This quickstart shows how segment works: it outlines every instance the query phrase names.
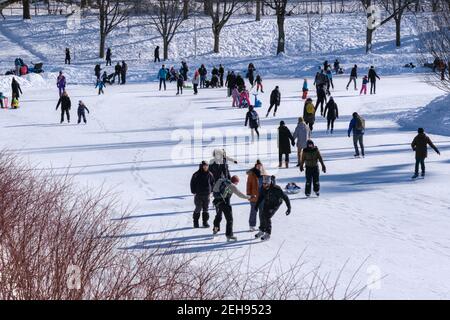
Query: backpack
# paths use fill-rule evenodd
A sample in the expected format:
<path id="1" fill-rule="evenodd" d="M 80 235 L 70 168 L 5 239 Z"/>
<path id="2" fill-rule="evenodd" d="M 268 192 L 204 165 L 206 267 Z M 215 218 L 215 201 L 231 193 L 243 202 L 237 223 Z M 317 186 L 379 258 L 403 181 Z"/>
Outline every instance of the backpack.
<path id="1" fill-rule="evenodd" d="M 228 191 L 227 193 L 227 188 L 231 183 L 231 181 L 225 178 L 222 178 L 218 180 L 214 186 L 213 191 L 213 193 L 214 201 L 217 202 L 222 200 L 225 201 Z"/>
<path id="2" fill-rule="evenodd" d="M 358 119 L 356 121 L 355 127 L 357 130 L 361 130 L 361 131 L 365 129 L 365 121 L 362 117 L 358 117 Z"/>
<path id="3" fill-rule="evenodd" d="M 315 108 L 313 104 L 312 103 L 308 103 L 306 106 L 306 110 L 308 114 L 314 114 L 315 112 Z"/>

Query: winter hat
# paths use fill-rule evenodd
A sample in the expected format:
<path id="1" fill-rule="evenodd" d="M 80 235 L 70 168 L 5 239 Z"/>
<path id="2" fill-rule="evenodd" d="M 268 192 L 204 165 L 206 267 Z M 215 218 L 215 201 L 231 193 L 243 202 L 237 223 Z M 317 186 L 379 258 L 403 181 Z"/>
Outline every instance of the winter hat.
<path id="1" fill-rule="evenodd" d="M 307 140 L 307 145 L 308 147 L 311 143 L 314 147 L 314 142 L 311 140 Z"/>
<path id="2" fill-rule="evenodd" d="M 238 176 L 235 175 L 231 177 L 231 182 L 234 184 L 238 184 L 239 182 L 240 181 Z"/>
<path id="3" fill-rule="evenodd" d="M 255 165 L 262 165 L 262 162 L 258 159 L 257 158 Z"/>
<path id="4" fill-rule="evenodd" d="M 418 128 L 418 133 L 420 134 L 424 133 L 424 128 Z"/>
<path id="5" fill-rule="evenodd" d="M 299 117 L 298 119 L 298 123 L 303 123 L 304 121 L 303 117 Z"/>
<path id="6" fill-rule="evenodd" d="M 281 122 L 280 120 L 280 126 L 284 126 L 285 124 L 286 123 L 282 120 Z"/>
<path id="7" fill-rule="evenodd" d="M 358 117 L 358 113 L 356 112 L 355 111 L 352 115 L 354 119 L 355 118 Z"/>
<path id="8" fill-rule="evenodd" d="M 205 161 L 202 161 L 201 164 L 202 166 L 207 165 L 209 164 Z"/>

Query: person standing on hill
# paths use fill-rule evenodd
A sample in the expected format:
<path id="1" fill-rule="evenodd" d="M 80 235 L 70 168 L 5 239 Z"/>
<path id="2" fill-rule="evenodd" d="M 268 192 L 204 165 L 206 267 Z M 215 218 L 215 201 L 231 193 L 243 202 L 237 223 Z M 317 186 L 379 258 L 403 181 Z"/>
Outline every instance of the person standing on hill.
<path id="1" fill-rule="evenodd" d="M 313 131 L 313 126 L 315 122 L 315 114 L 317 110 L 317 109 L 314 105 L 311 98 L 309 98 L 305 101 L 303 113 L 303 118 L 306 124 L 310 126 L 309 127 L 310 131 Z"/>
<path id="2" fill-rule="evenodd" d="M 423 128 L 419 128 L 417 136 L 413 140 L 411 144 L 413 151 L 415 151 L 415 160 L 416 158 L 415 167 L 415 172 L 411 179 L 417 178 L 419 174 L 419 163 L 421 167 L 421 176 L 424 177 L 425 175 L 425 160 L 428 154 L 427 146 L 429 145 L 439 156 L 440 152 L 438 149 L 433 143 L 429 137 L 425 134 Z"/>
<path id="3" fill-rule="evenodd" d="M 310 140 L 311 134 L 310 135 L 310 130 L 308 126 L 304 121 L 303 117 L 299 117 L 297 126 L 294 132 L 293 137 L 297 144 L 297 153 L 298 161 L 296 166 L 299 167 L 301 162 L 302 155 L 303 149 L 307 148 L 307 141 Z"/>
<path id="4" fill-rule="evenodd" d="M 194 201 L 195 207 L 193 215 L 193 224 L 194 228 L 199 228 L 199 222 L 201 211 L 202 213 L 202 220 L 204 229 L 210 227 L 208 223 L 209 217 L 209 212 L 210 196 L 213 191 L 215 181 L 213 174 L 209 170 L 209 166 L 207 162 L 203 161 L 199 166 L 199 169 L 193 175 L 191 179 L 190 186 L 192 194 L 194 194 Z"/>
<path id="5" fill-rule="evenodd" d="M 324 117 L 326 117 L 327 121 L 327 135 L 329 132 L 331 127 L 331 134 L 333 134 L 334 128 L 334 123 L 337 118 L 339 118 L 338 107 L 333 98 L 331 96 L 325 108 L 324 113 Z"/>
<path id="6" fill-rule="evenodd" d="M 377 79 L 380 80 L 380 78 L 376 72 L 374 66 L 371 66 L 368 73 L 368 77 L 370 81 L 371 85 L 370 90 L 370 94 L 376 94 L 376 81 Z"/>
<path id="7" fill-rule="evenodd" d="M 112 55 L 111 48 L 108 48 L 106 54 L 106 66 L 111 66 L 112 64 Z"/>
<path id="8" fill-rule="evenodd" d="M 289 198 L 275 182 L 275 176 L 263 176 L 262 189 L 257 201 L 255 205 L 258 209 L 262 204 L 262 213 L 260 210 L 260 223 L 259 232 L 255 236 L 255 238 L 259 238 L 263 241 L 266 241 L 270 239 L 272 230 L 272 223 L 271 219 L 279 209 L 284 200 L 287 207 L 286 215 L 288 216 L 291 212 L 291 204 Z"/>
<path id="9" fill-rule="evenodd" d="M 318 161 L 321 164 L 323 173 L 326 173 L 326 167 L 324 163 L 320 152 L 318 148 L 314 144 L 313 140 L 308 140 L 307 147 L 303 150 L 302 159 L 300 165 L 300 171 L 303 172 L 306 166 L 306 170 L 305 174 L 306 176 L 305 193 L 306 197 L 310 197 L 311 193 L 311 187 L 313 184 L 313 190 L 319 197 L 320 189 L 320 173 L 318 165 Z"/>
<path id="10" fill-rule="evenodd" d="M 278 129 L 278 138 L 279 162 L 279 168 L 283 168 L 282 164 L 283 154 L 285 157 L 285 167 L 288 168 L 289 166 L 289 155 L 291 152 L 291 143 L 293 147 L 294 145 L 295 147 L 295 142 L 291 132 L 286 126 L 284 121 L 280 121 L 280 125 Z"/>
<path id="11" fill-rule="evenodd" d="M 281 99 L 281 94 L 279 88 L 279 86 L 276 86 L 274 90 L 271 92 L 270 99 L 270 106 L 267 112 L 266 117 L 267 118 L 272 108 L 275 107 L 273 115 L 275 118 L 277 110 L 280 105 Z"/>
<path id="12" fill-rule="evenodd" d="M 352 69 L 351 68 L 350 78 L 348 83 L 346 87 L 347 91 L 352 81 L 354 82 L 354 89 L 357 90 L 357 85 L 356 81 L 357 77 L 357 66 L 356 63 Z"/>
<path id="13" fill-rule="evenodd" d="M 157 61 L 160 62 L 160 52 L 159 54 L 160 47 L 158 46 L 157 45 L 154 51 L 154 62 L 156 63 Z"/>
<path id="14" fill-rule="evenodd" d="M 71 108 L 71 101 L 68 95 L 67 91 L 64 91 L 62 95 L 59 99 L 56 108 L 57 111 L 59 107 L 61 104 L 61 119 L 60 123 L 63 123 L 64 121 L 64 115 L 66 115 L 68 123 L 70 123 L 70 112 L 69 112 Z"/>
<path id="15" fill-rule="evenodd" d="M 365 156 L 363 139 L 365 131 L 365 121 L 358 113 L 354 112 L 352 116 L 352 118 L 349 124 L 348 134 L 348 138 L 353 130 L 353 141 L 355 152 L 354 157 L 360 157 L 360 153 L 358 147 L 358 143 L 361 149 L 361 154 L 364 159 L 364 155 Z"/>
<path id="16" fill-rule="evenodd" d="M 71 57 L 70 50 L 71 49 L 67 48 L 65 50 L 65 64 L 69 64 L 70 66 L 71 62 Z"/>

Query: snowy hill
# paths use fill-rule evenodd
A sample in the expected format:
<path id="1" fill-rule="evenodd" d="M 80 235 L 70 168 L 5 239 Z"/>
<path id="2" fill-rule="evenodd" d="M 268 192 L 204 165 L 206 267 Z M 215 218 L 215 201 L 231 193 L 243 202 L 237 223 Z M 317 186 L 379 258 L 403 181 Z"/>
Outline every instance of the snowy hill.
<path id="1" fill-rule="evenodd" d="M 182 96 L 176 96 L 174 84 L 168 84 L 168 90 L 160 92 L 154 82 L 159 65 L 152 62 L 153 49 L 160 41 L 155 32 L 144 27 L 142 19 L 130 19 L 129 30 L 126 26 L 111 35 L 107 44 L 113 48 L 113 61 L 128 60 L 132 83 L 124 86 L 106 86 L 105 95 L 98 96 L 92 84 L 98 37 L 93 16 L 85 20 L 79 30 L 68 30 L 66 18 L 58 16 L 40 16 L 25 24 L 17 16 L 0 22 L 0 70 L 11 69 L 14 58 L 21 55 L 26 62 L 42 60 L 48 73 L 20 78 L 24 91 L 20 109 L 0 111 L 0 127 L 3 133 L 0 146 L 19 154 L 37 170 L 54 170 L 60 174 L 69 173 L 81 185 L 114 187 L 119 192 L 124 203 L 130 203 L 134 209 L 129 219 L 133 226 L 124 236 L 131 250 L 147 250 L 163 247 L 174 253 L 190 253 L 235 258 L 245 255 L 247 265 L 241 267 L 255 269 L 275 258 L 283 268 L 295 263 L 301 254 L 309 270 L 318 266 L 335 276 L 348 260 L 340 281 L 344 287 L 365 260 L 356 278 L 361 285 L 372 284 L 369 288 L 371 298 L 449 298 L 450 284 L 447 275 L 450 271 L 450 201 L 448 195 L 450 176 L 450 140 L 439 126 L 448 124 L 448 97 L 443 99 L 441 91 L 425 84 L 420 68 L 412 71 L 401 66 L 415 59 L 414 20 L 408 17 L 404 24 L 404 48 L 394 49 L 394 25 L 388 24 L 376 33 L 374 54 L 364 55 L 364 16 L 336 15 L 329 18 L 317 32 L 312 53 L 307 52 L 304 22 L 301 18 L 287 20 L 287 54 L 280 57 L 274 57 L 276 22 L 268 18 L 259 23 L 243 18 L 232 19 L 223 32 L 220 55 L 211 54 L 212 36 L 208 19 L 199 20 L 199 52 L 195 59 L 193 50 L 192 21 L 188 22 L 171 47 L 172 60 L 166 64 L 179 64 L 183 57 L 191 67 L 204 62 L 209 69 L 220 62 L 230 69 L 244 71 L 249 62 L 254 62 L 264 80 L 265 93 L 259 95 L 264 107 L 258 110 L 261 118 L 261 138 L 259 144 L 249 144 L 249 129 L 244 127 L 245 110 L 233 109 L 224 89 L 201 89 L 197 97 L 187 88 Z M 293 181 L 302 187 L 301 193 L 291 196 L 292 214 L 286 217 L 284 204 L 274 217 L 272 240 L 261 243 L 248 228 L 249 203 L 233 197 L 234 230 L 239 240 L 235 243 L 226 243 L 223 230 L 214 238 L 210 229 L 192 229 L 193 196 L 188 183 L 200 160 L 210 160 L 212 148 L 224 147 L 239 163 L 230 165 L 232 173 L 240 177 L 239 189 L 245 191 L 246 172 L 259 158 L 282 187 Z M 292 159 L 290 169 L 278 169 L 276 129 L 282 119 L 292 131 L 304 109 L 300 94 L 303 77 L 308 77 L 311 86 L 316 67 L 326 59 L 332 61 L 337 56 L 347 69 L 356 62 L 364 71 L 371 64 L 376 65 L 381 77 L 376 95 L 359 96 L 359 92 L 345 89 L 349 74 L 335 77 L 335 90 L 331 91 L 340 109 L 334 136 L 326 134 L 326 120 L 318 115 L 312 138 L 321 150 L 328 170 L 321 177 L 321 198 L 304 199 L 304 173 L 300 173 Z M 71 124 L 59 124 L 60 113 L 55 110 L 58 94 L 55 85 L 55 73 L 61 69 L 68 75 L 68 90 L 74 106 L 82 99 L 90 110 L 87 125 L 77 125 L 73 106 Z M 425 179 L 411 180 L 415 157 L 410 145 L 418 125 L 423 125 L 441 152 L 440 158 L 431 151 L 427 160 L 427 175 Z M 348 122 L 355 110 L 366 118 L 366 159 L 354 159 L 352 140 L 347 137 Z M 280 86 L 282 101 L 277 117 L 264 118 L 269 102 L 270 92 L 276 85 Z M 67 45 L 73 49 L 74 65 L 64 66 L 64 49 Z M 10 77 L 0 76 L 0 89 L 9 95 Z M 370 297 L 367 291 L 362 298 Z"/>

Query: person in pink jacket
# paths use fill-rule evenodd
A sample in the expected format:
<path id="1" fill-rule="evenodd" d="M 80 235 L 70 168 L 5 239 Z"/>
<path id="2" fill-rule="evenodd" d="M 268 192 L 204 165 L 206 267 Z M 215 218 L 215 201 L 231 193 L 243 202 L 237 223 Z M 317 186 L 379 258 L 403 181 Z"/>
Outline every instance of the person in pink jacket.
<path id="1" fill-rule="evenodd" d="M 247 91 L 244 85 L 244 89 L 240 94 L 239 107 L 243 107 L 245 104 L 247 108 L 248 107 L 251 105 L 249 95 L 248 89 Z"/>

